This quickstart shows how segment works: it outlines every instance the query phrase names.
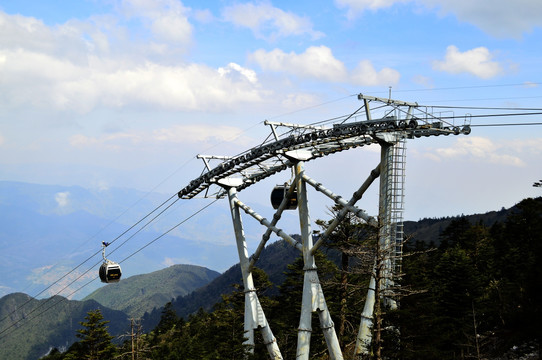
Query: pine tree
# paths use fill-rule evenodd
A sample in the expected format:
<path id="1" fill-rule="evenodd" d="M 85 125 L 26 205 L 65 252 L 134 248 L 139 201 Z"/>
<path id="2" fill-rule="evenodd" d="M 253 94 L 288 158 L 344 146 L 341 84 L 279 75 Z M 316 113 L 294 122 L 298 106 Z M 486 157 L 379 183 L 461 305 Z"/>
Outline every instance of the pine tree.
<path id="1" fill-rule="evenodd" d="M 85 317 L 86 321 L 80 323 L 84 328 L 77 331 L 76 336 L 80 339 L 77 354 L 69 353 L 76 356 L 73 358 L 89 360 L 102 360 L 113 359 L 117 349 L 111 341 L 114 338 L 108 333 L 108 329 L 106 325 L 109 321 L 103 320 L 103 316 L 99 309 L 89 311 Z M 67 355 L 66 359 L 70 358 Z"/>

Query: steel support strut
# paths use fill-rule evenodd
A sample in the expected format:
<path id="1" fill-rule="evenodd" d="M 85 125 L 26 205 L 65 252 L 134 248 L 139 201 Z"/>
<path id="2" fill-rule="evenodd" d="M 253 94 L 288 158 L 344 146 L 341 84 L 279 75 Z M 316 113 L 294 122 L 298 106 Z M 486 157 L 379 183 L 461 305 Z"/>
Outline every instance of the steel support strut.
<path id="1" fill-rule="evenodd" d="M 297 183 L 299 216 L 303 249 L 304 269 L 304 277 L 302 303 L 300 319 L 298 331 L 298 341 L 297 346 L 296 359 L 308 360 L 310 352 L 310 341 L 312 329 L 312 312 L 317 312 L 327 345 L 330 357 L 333 360 L 343 359 L 337 336 L 335 331 L 333 322 L 330 315 L 318 277 L 314 256 L 311 251 L 313 245 L 306 187 L 305 182 L 302 178 L 304 171 L 303 162 L 300 161 L 296 163 L 295 168 Z"/>
<path id="2" fill-rule="evenodd" d="M 237 196 L 236 188 L 232 187 L 228 189 L 228 195 L 235 235 L 236 239 L 245 294 L 245 303 L 244 328 L 246 340 L 244 344 L 252 346 L 252 353 L 254 346 L 254 329 L 260 327 L 263 339 L 271 359 L 277 360 L 282 359 L 282 357 L 275 338 L 267 322 L 265 314 L 258 299 L 254 285 L 251 271 L 249 269 L 249 262 L 247 246 L 243 228 L 239 206 L 236 204 Z"/>
<path id="3" fill-rule="evenodd" d="M 357 201 L 359 201 L 365 192 L 376 178 L 380 175 L 380 164 L 374 169 L 372 170 L 369 176 L 366 180 L 347 203 L 339 197 L 334 196 L 331 192 L 326 191 L 320 184 L 317 184 L 305 175 L 302 177 L 317 190 L 322 192 L 333 199 L 338 204 L 343 206 L 332 222 L 314 245 L 311 251 L 314 254 L 327 238 L 345 217 L 348 211 L 351 212 L 359 218 L 361 218 L 371 225 L 376 226 L 376 220 L 372 217 L 368 216 L 363 210 L 359 209 L 354 206 Z"/>

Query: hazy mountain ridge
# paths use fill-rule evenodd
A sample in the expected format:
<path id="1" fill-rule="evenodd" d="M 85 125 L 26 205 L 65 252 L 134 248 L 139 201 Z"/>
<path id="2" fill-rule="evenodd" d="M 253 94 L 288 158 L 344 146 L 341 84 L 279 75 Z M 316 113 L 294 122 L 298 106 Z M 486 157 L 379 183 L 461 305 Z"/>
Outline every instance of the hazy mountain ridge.
<path id="1" fill-rule="evenodd" d="M 114 188 L 103 190 L 82 188 L 75 186 L 59 186 L 0 181 L 0 245 L 3 251 L 0 255 L 0 296 L 20 291 L 36 294 L 35 288 L 42 289 L 92 254 L 100 250 L 102 240 L 111 241 L 165 200 L 166 196 L 154 193 L 146 194 L 136 190 Z M 164 268 L 166 264 L 185 263 L 203 265 L 211 262 L 218 269 L 225 269 L 233 263 L 236 255 L 235 243 L 223 239 L 210 237 L 208 242 L 187 239 L 188 229 L 184 228 L 182 233 L 163 235 L 163 228 L 171 228 L 167 221 L 152 223 L 112 256 L 112 260 L 119 261 L 150 241 L 160 236 L 160 240 L 134 256 L 122 266 L 126 276 L 146 273 Z M 202 227 L 197 222 L 206 220 L 205 216 L 215 217 L 216 213 L 223 213 L 221 208 L 207 209 L 205 214 L 193 219 L 195 229 Z M 94 282 L 74 295 L 81 298 L 95 290 L 99 283 Z M 194 205 L 184 204 L 182 213 L 175 213 L 176 218 L 164 219 L 177 223 Z M 201 228 L 209 232 L 215 229 L 211 226 Z M 54 291 L 40 296 L 54 295 Z M 99 261 L 99 255 L 93 261 Z"/>
<path id="2" fill-rule="evenodd" d="M 210 311 L 211 307 L 221 300 L 221 295 L 232 293 L 234 284 L 242 284 L 240 266 L 236 264 L 207 285 L 187 295 L 178 297 L 172 302 L 173 308 L 179 316 L 184 317 L 197 312 L 200 307 Z M 483 214 L 461 215 L 432 219 L 422 219 L 418 221 L 404 221 L 404 230 L 409 245 L 419 241 L 429 244 L 432 242 L 436 244 L 440 243 L 440 233 L 455 219 L 464 217 L 472 224 L 482 223 L 488 227 L 500 221 L 504 221 L 509 214 L 516 208 L 514 207 L 497 211 L 490 211 Z M 283 273 L 296 257 L 300 256 L 300 252 L 282 239 L 267 246 L 261 255 L 256 265 L 267 273 L 271 282 L 277 286 L 281 284 L 284 277 Z M 163 309 L 157 308 L 144 318 L 145 329 L 152 329 L 159 321 Z M 293 236 L 299 238 L 298 234 Z"/>
<path id="3" fill-rule="evenodd" d="M 7 197 L 2 190 L 0 197 L 0 208 L 6 215 L 0 222 L 0 244 L 14 250 L 15 257 L 11 258 L 4 255 L 5 261 L 0 261 L 0 270 L 5 276 L 0 281 L 0 291 L 6 278 L 11 277 L 24 262 L 37 266 L 47 252 L 53 253 L 66 246 L 69 238 L 79 236 L 87 236 L 87 232 L 96 231 L 97 224 L 109 221 L 80 209 L 61 214 L 45 210 L 40 204 L 50 203 L 50 194 L 65 187 L 52 187 L 48 189 L 49 199 L 42 201 L 25 200 L 20 203 L 14 203 L 13 199 L 17 198 L 17 191 Z M 49 346 L 62 347 L 74 339 L 75 331 L 89 309 L 99 307 L 107 311 L 114 311 L 93 301 L 77 302 L 66 300 L 67 308 L 60 311 L 46 328 L 36 327 L 40 334 L 34 335 L 34 327 L 25 327 L 24 333 L 34 345 L 28 349 L 18 344 L 12 345 L 0 338 L 0 359 L 4 359 L 4 352 L 14 346 L 28 353 L 37 354 Z M 239 265 L 236 264 L 204 286 L 184 296 L 177 296 L 172 303 L 179 316 L 185 317 L 202 307 L 208 309 L 221 299 L 221 295 L 232 291 L 232 284 L 242 283 Z M 301 253 L 283 240 L 268 244 L 256 266 L 265 270 L 275 285 L 281 284 L 284 270 Z M 163 247 L 150 247 L 145 251 L 146 261 L 158 263 L 164 253 L 170 255 L 177 252 L 188 254 L 193 252 L 209 256 L 213 254 L 217 256 L 223 255 L 223 248 L 207 243 L 198 243 L 186 240 L 180 243 L 177 238 Z M 405 222 L 405 234 L 412 237 L 411 241 L 439 242 L 440 233 L 452 220 L 460 216 Z M 163 304 L 175 297 L 169 293 L 160 291 L 149 297 L 156 303 L 165 301 L 144 317 L 146 330 L 151 330 L 160 318 Z M 514 208 L 509 209 L 465 216 L 472 223 L 482 222 L 487 225 L 503 220 Z M 28 301 L 28 295 L 16 293 L 0 298 L 0 319 L 17 305 Z M 120 330 L 110 331 L 114 334 L 119 334 L 129 326 L 128 317 L 125 313 L 118 312 L 104 313 L 105 319 L 113 321 Z M 148 292 L 148 285 L 138 285 L 128 293 L 130 299 L 140 299 L 144 292 Z M 136 300 L 134 304 L 126 305 L 126 312 L 142 313 Z M 22 244 L 30 248 L 36 253 L 36 259 L 32 258 L 28 252 L 16 249 Z M 9 232 L 10 226 L 25 230 L 21 235 L 15 236 Z M 60 235 L 46 231 L 49 227 L 65 229 Z M 35 302 L 45 301 L 32 299 L 28 308 L 33 309 Z M 125 229 L 122 225 L 114 224 L 112 229 Z M 136 263 L 143 268 L 142 258 L 138 258 Z M 149 274 L 141 275 L 141 280 L 146 281 Z M 103 288 L 105 293 L 113 287 L 108 285 Z M 33 209 L 30 216 L 27 207 L 31 205 Z M 6 326 L 3 322 L 0 326 L 0 332 Z M 77 303 L 85 303 L 84 310 Z M 3 185 L 0 181 L 0 188 L 4 191 Z M 5 359 L 19 359 L 11 356 Z M 64 327 L 69 320 L 70 326 Z M 236 248 L 233 241 L 231 248 Z M 33 360 L 37 357 L 26 357 Z M 121 284 L 129 279 L 125 278 Z"/>
<path id="4" fill-rule="evenodd" d="M 36 359 L 44 354 L 51 348 L 68 348 L 76 339 L 76 330 L 81 328 L 79 322 L 83 320 L 89 310 L 101 309 L 104 319 L 109 321 L 109 332 L 116 336 L 126 333 L 130 327 L 129 319 L 163 305 L 179 294 L 186 294 L 205 284 L 220 275 L 218 272 L 202 267 L 190 265 L 175 265 L 168 268 L 147 274 L 127 278 L 116 284 L 109 284 L 99 289 L 82 301 L 68 300 L 60 296 L 39 300 L 22 293 L 14 293 L 0 298 L 0 319 L 4 319 L 0 324 L 0 332 L 6 330 L 6 334 L 0 335 L 0 359 Z M 20 327 L 16 332 L 12 329 Z M 29 323 L 25 322 L 36 317 Z"/>
<path id="5" fill-rule="evenodd" d="M 508 209 L 503 208 L 498 211 L 489 211 L 486 213 L 481 214 L 463 215 L 450 216 L 441 218 L 426 218 L 415 221 L 404 221 L 404 232 L 407 237 L 407 241 L 410 243 L 417 241 L 421 241 L 428 244 L 432 242 L 438 245 L 440 241 L 439 237 L 442 231 L 455 219 L 462 217 L 466 217 L 471 224 L 481 223 L 486 226 L 490 226 L 498 222 L 504 221 L 510 212 L 515 210 L 515 206 Z"/>

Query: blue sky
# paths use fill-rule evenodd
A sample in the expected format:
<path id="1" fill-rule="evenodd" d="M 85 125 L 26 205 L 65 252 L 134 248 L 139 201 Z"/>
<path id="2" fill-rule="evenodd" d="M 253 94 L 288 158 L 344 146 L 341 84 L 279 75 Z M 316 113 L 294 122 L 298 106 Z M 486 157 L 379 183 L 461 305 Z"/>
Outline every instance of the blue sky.
<path id="1" fill-rule="evenodd" d="M 200 152 L 232 156 L 262 141 L 268 131 L 260 122 L 268 118 L 293 123 L 308 123 L 352 112 L 361 104 L 352 95 L 359 93 L 386 97 L 391 86 L 392 98 L 432 105 L 542 108 L 542 3 L 538 0 L 505 1 L 439 0 L 233 1 L 123 0 L 55 1 L 0 1 L 0 180 L 82 186 L 90 188 L 129 187 L 172 194 L 199 175 L 203 165 L 193 157 Z M 541 178 L 542 130 L 540 126 L 475 128 L 469 136 L 413 140 L 408 142 L 406 219 L 498 210 L 541 192 L 530 185 Z M 375 149 L 361 149 L 310 165 L 316 177 L 334 191 L 351 194 L 378 162 Z M 481 122 L 515 122 L 540 121 L 540 117 L 475 120 Z M 268 194 L 246 192 L 253 202 L 267 203 Z M 359 206 L 375 209 L 374 196 Z M 338 178 L 329 175 L 343 173 Z"/>

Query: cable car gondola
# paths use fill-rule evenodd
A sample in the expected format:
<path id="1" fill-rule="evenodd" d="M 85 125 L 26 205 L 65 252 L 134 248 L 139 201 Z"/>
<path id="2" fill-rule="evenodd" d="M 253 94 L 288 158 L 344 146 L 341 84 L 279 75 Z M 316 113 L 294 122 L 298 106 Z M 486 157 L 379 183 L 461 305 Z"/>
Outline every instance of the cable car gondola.
<path id="1" fill-rule="evenodd" d="M 271 193 L 271 203 L 274 209 L 278 209 L 278 208 L 283 200 L 287 195 L 290 187 L 287 183 L 283 185 L 279 185 L 275 186 Z M 289 196 L 287 204 L 284 210 L 293 210 L 297 208 L 297 190 L 294 190 L 290 197 Z"/>
<path id="2" fill-rule="evenodd" d="M 99 272 L 99 276 L 101 281 L 105 283 L 115 283 L 120 281 L 122 273 L 121 268 L 119 264 L 109 260 L 105 256 L 105 248 L 110 244 L 102 241 L 102 248 L 103 246 L 102 254 L 104 261 L 100 267 Z"/>

